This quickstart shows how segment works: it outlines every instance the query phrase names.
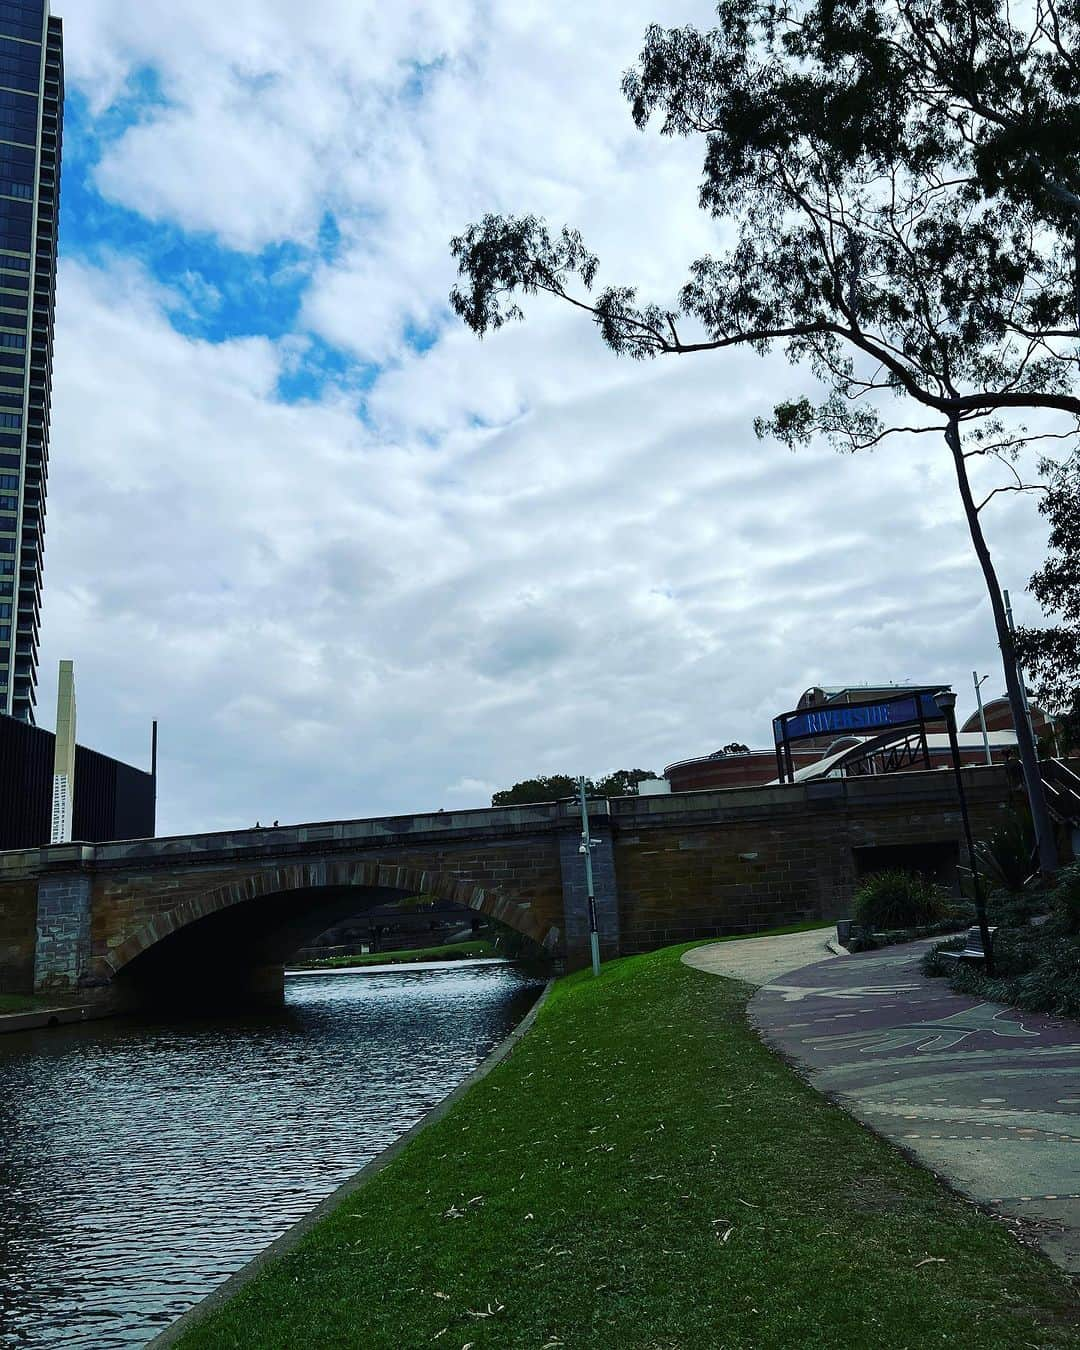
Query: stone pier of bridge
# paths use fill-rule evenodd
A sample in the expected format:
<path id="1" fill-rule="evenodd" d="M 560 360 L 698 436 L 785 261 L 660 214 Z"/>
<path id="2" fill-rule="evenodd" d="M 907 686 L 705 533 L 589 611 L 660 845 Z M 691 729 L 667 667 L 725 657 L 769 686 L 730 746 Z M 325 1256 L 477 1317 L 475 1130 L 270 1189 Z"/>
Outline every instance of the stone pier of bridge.
<path id="1" fill-rule="evenodd" d="M 69 844 L 0 854 L 0 992 L 32 992 L 90 999 L 140 1001 L 168 991 L 192 1002 L 222 994 L 279 997 L 283 961 L 321 931 L 372 906 L 419 894 L 466 906 L 515 929 L 568 969 L 588 961 L 587 908 L 577 806 L 563 802 L 94 844 Z M 604 959 L 674 943 L 844 915 L 860 874 L 888 865 L 928 867 L 950 881 L 962 859 L 961 829 L 952 774 L 922 773 L 593 801 L 590 810 L 598 920 Z M 977 834 L 1003 820 L 1017 788 L 1005 767 L 965 769 Z"/>

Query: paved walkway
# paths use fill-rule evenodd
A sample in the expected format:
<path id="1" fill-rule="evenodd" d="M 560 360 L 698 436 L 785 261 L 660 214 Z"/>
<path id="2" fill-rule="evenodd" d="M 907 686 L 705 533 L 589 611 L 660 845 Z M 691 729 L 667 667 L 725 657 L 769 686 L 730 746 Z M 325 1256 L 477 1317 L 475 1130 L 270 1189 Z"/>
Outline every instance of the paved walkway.
<path id="1" fill-rule="evenodd" d="M 833 955 L 826 946 L 827 939 L 835 938 L 835 928 L 831 926 L 811 931 L 767 937 L 730 940 L 692 949 L 683 955 L 683 963 L 717 975 L 738 979 L 759 986 L 764 985 L 786 972 L 798 969 L 812 962 L 829 959 Z"/>
<path id="2" fill-rule="evenodd" d="M 1080 1028 L 1073 1022 L 1014 1010 L 954 994 L 943 980 L 928 980 L 918 969 L 925 942 L 815 963 L 798 970 L 781 970 L 750 1000 L 750 1019 L 766 1041 L 797 1065 L 810 1082 L 884 1137 L 889 1138 L 967 1195 L 1002 1215 L 1021 1220 L 1026 1230 L 1063 1269 L 1080 1274 Z M 739 976 L 737 948 L 746 948 L 745 970 L 760 971 L 762 958 L 751 942 L 727 944 L 717 972 Z"/>

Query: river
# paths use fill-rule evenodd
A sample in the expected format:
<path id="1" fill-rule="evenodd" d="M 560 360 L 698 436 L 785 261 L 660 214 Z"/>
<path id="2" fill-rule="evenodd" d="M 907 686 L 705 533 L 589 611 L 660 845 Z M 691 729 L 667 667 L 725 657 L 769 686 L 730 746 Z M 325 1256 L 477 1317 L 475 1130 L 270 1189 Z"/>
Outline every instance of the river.
<path id="1" fill-rule="evenodd" d="M 99 1350 L 143 1344 L 275 1238 L 448 1094 L 518 1022 L 543 987 L 538 979 L 504 964 L 456 963 L 452 966 L 287 976 L 285 1008 L 271 1012 L 187 1020 L 120 1019 L 0 1036 L 0 1347 L 76 1347 Z"/>

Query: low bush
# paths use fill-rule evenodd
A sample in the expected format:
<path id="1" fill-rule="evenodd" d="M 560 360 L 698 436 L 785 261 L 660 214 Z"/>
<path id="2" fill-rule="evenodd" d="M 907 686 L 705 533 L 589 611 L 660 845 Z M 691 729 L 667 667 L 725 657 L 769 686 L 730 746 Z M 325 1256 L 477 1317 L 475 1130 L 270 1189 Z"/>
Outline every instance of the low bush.
<path id="1" fill-rule="evenodd" d="M 890 870 L 871 875 L 862 882 L 855 894 L 852 907 L 852 919 L 862 927 L 877 931 L 884 931 L 920 928 L 940 923 L 949 917 L 950 897 L 942 888 L 918 875 L 899 870 Z"/>
<path id="2" fill-rule="evenodd" d="M 1080 936 L 1080 863 L 1073 863 L 1059 873 L 1055 887 L 1051 895 L 1051 914 L 1054 925 L 1066 936 Z"/>
<path id="3" fill-rule="evenodd" d="M 1042 908 L 1050 911 L 1045 922 L 1029 924 L 1026 913 L 1016 924 L 1008 924 L 991 902 L 991 921 L 1000 923 L 994 942 L 994 977 L 988 977 L 980 963 L 940 961 L 937 953 L 964 945 L 962 940 L 938 944 L 924 960 L 923 967 L 927 974 L 947 977 L 952 988 L 960 992 L 1034 1011 L 1080 1019 L 1080 864 L 1073 864 L 1061 871 L 1052 890 L 1042 896 Z"/>
<path id="4" fill-rule="evenodd" d="M 1023 1009 L 1080 1019 L 1080 940 L 1055 934 L 1048 926 L 1018 930 L 998 930 L 994 945 L 995 974 L 991 979 L 980 964 L 940 961 L 937 953 L 964 945 L 962 940 L 938 944 L 924 960 L 923 969 L 929 975 L 946 975 L 953 990 L 983 999 L 1015 1006 Z"/>

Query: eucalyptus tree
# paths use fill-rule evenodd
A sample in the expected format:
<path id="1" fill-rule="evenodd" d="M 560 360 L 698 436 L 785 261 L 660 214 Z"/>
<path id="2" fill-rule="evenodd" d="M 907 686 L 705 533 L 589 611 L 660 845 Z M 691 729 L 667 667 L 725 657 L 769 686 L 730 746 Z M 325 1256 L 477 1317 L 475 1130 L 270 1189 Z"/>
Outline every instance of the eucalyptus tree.
<path id="1" fill-rule="evenodd" d="M 1080 463 L 1073 462 L 1053 473 L 1039 508 L 1050 524 L 1048 559 L 1030 580 L 1029 589 L 1049 616 L 1057 621 L 1044 628 L 1021 628 L 1017 635 L 1020 660 L 1034 679 L 1034 693 L 1046 709 L 1057 716 L 1059 749 L 1071 753 L 1080 747 Z"/>
<path id="2" fill-rule="evenodd" d="M 640 57 L 622 81 L 637 126 L 658 120 L 661 134 L 705 141 L 699 206 L 718 220 L 723 249 L 688 262 L 688 278 L 672 304 L 642 299 L 633 285 L 597 286 L 598 260 L 575 228 L 553 229 L 534 215 L 486 215 L 451 242 L 461 278 L 451 295 L 452 307 L 479 336 L 523 316 L 518 298 L 544 291 L 586 312 L 611 350 L 637 358 L 688 356 L 745 345 L 762 354 L 779 345 L 793 363 L 806 363 L 820 381 L 821 397 L 784 399 L 755 428 L 795 447 L 821 435 L 843 450 L 865 450 L 896 434 L 939 437 L 949 458 L 992 610 L 1044 871 L 1055 868 L 1056 855 L 1032 738 L 1025 717 L 1014 648 L 981 512 L 999 492 L 1029 490 L 1022 451 L 1034 441 L 1057 439 L 1064 449 L 1080 429 L 1080 399 L 1076 391 L 1080 308 L 1080 0 L 1036 0 L 1013 11 L 996 0 L 721 0 L 713 29 L 649 27 Z M 978 461 L 1003 475 L 981 498 L 972 476 Z"/>

